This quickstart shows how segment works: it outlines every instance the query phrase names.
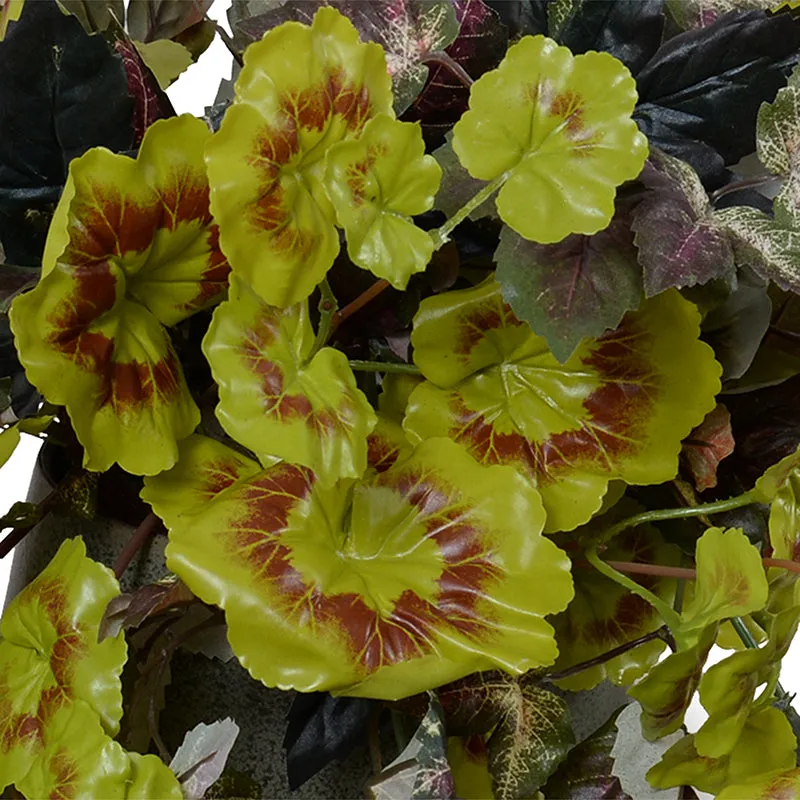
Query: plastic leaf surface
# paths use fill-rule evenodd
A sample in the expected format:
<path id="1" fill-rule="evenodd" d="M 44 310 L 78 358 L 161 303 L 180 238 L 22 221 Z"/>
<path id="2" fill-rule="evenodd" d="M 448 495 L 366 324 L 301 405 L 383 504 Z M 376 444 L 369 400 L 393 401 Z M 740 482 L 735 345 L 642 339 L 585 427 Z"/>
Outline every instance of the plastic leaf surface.
<path id="1" fill-rule="evenodd" d="M 177 455 L 176 441 L 190 434 L 200 419 L 164 325 L 172 325 L 217 301 L 227 286 L 228 266 L 217 245 L 216 228 L 210 216 L 202 148 L 210 134 L 202 122 L 187 115 L 155 123 L 146 133 L 136 161 L 97 147 L 71 163 L 69 177 L 45 246 L 42 278 L 35 289 L 13 300 L 10 317 L 21 360 L 29 377 L 51 403 L 66 405 L 80 443 L 85 447 L 84 466 L 102 472 L 116 462 L 134 474 L 152 474 L 172 465 Z"/>
<path id="2" fill-rule="evenodd" d="M 415 318 L 412 340 L 415 361 L 428 381 L 412 392 L 403 426 L 414 441 L 446 433 L 483 463 L 510 463 L 537 483 L 548 513 L 547 531 L 570 530 L 587 521 L 600 507 L 610 479 L 620 479 L 632 484 L 649 484 L 671 479 L 676 474 L 680 442 L 714 405 L 720 369 L 709 348 L 698 340 L 699 316 L 694 307 L 673 291 L 651 299 L 637 312 L 627 315 L 618 329 L 594 340 L 586 340 L 562 366 L 549 350 L 546 341 L 517 319 L 502 298 L 499 285 L 490 281 L 472 289 L 456 291 L 424 300 Z"/>
<path id="3" fill-rule="evenodd" d="M 742 783 L 765 772 L 792 769 L 795 765 L 796 740 L 788 720 L 777 708 L 767 707 L 751 715 L 744 726 L 741 736 L 731 753 L 716 759 L 699 755 L 694 747 L 695 735 L 685 736 L 672 746 L 664 755 L 661 761 L 649 770 L 647 777 L 652 787 L 661 789 L 688 784 L 702 791 L 716 794 L 730 784 Z"/>
<path id="4" fill-rule="evenodd" d="M 626 68 L 609 54 L 592 52 L 577 57 L 544 36 L 526 37 L 510 47 L 498 68 L 483 75 L 471 88 L 470 108 L 453 128 L 453 148 L 472 176 L 485 181 L 508 175 L 495 201 L 501 218 L 521 236 L 542 243 L 558 242 L 571 233 L 593 234 L 605 227 L 612 218 L 616 186 L 638 176 L 647 154 L 647 142 L 630 117 L 637 99 L 635 82 Z M 537 197 L 536 214 L 530 213 L 530 197 Z"/>
<path id="5" fill-rule="evenodd" d="M 745 783 L 729 784 L 717 794 L 717 800 L 739 800 L 746 797 L 750 800 L 772 800 L 777 797 L 783 800 L 798 800 L 800 796 L 800 768 L 790 769 L 790 770 L 768 773 Z"/>
<path id="6" fill-rule="evenodd" d="M 342 480 L 331 488 L 323 488 L 309 469 L 282 462 L 263 469 L 218 442 L 194 436 L 184 444 L 180 462 L 171 472 L 148 479 L 142 496 L 170 527 L 167 563 L 200 598 L 225 608 L 231 645 L 242 663 L 264 684 L 307 691 L 328 689 L 357 696 L 403 697 L 480 669 L 497 666 L 516 673 L 554 661 L 556 652 L 552 629 L 542 616 L 562 610 L 573 596 L 568 559 L 551 543 L 539 535 L 545 516 L 539 498 L 526 480 L 509 468 L 481 468 L 459 447 L 445 438 L 427 442 L 383 472 L 369 471 L 364 481 Z M 267 638 L 283 653 L 279 661 L 259 645 Z"/>
<path id="7" fill-rule="evenodd" d="M 730 414 L 725 406 L 719 403 L 706 417 L 700 425 L 692 431 L 684 445 L 683 453 L 698 492 L 717 486 L 717 469 L 720 462 L 734 452 L 735 444 L 732 432 Z"/>
<path id="8" fill-rule="evenodd" d="M 379 113 L 392 114 L 391 80 L 387 72 L 383 50 L 378 45 L 361 43 L 353 25 L 333 8 L 319 8 L 310 27 L 288 21 L 246 49 L 245 64 L 236 83 L 236 98 L 206 152 L 211 194 L 211 208 L 220 226 L 221 243 L 234 271 L 242 275 L 268 303 L 283 308 L 305 299 L 328 271 L 340 247 L 332 208 L 323 186 L 326 152 L 336 143 L 359 136 L 367 120 Z"/>
<path id="9" fill-rule="evenodd" d="M 98 629 L 105 605 L 118 593 L 118 585 L 110 570 L 86 557 L 83 539 L 66 540 L 45 570 L 8 604 L 0 625 L 0 768 L 3 786 L 20 781 L 49 741 L 52 720 L 59 714 L 80 705 L 111 734 L 117 733 L 122 712 L 122 699 L 119 678 L 126 656 L 126 644 L 122 636 L 97 643 Z"/>
<path id="10" fill-rule="evenodd" d="M 338 143 L 328 154 L 325 187 L 336 212 L 338 222 L 345 230 L 350 258 L 356 264 L 387 280 L 397 289 L 404 289 L 411 275 L 424 270 L 433 253 L 434 243 L 429 233 L 415 226 L 411 217 L 431 209 L 441 178 L 441 169 L 433 157 L 425 154 L 425 146 L 419 124 L 400 122 L 386 115 L 380 115 L 367 122 L 358 141 Z"/>
<path id="11" fill-rule="evenodd" d="M 170 763 L 170 769 L 179 776 L 184 797 L 188 800 L 201 800 L 205 793 L 218 779 L 222 773 L 231 750 L 241 730 L 232 719 L 227 718 L 208 725 L 200 723 L 188 732 Z"/>
<path id="12" fill-rule="evenodd" d="M 203 346 L 219 389 L 220 399 L 216 414 L 225 429 L 232 437 L 252 450 L 263 460 L 272 456 L 312 468 L 328 486 L 340 477 L 359 477 L 366 467 L 368 433 L 376 426 L 375 414 L 363 393 L 357 387 L 345 354 L 332 348 L 324 347 L 308 362 L 315 341 L 305 302 L 283 309 L 265 304 L 244 281 L 233 275 L 230 296 L 215 312 Z"/>

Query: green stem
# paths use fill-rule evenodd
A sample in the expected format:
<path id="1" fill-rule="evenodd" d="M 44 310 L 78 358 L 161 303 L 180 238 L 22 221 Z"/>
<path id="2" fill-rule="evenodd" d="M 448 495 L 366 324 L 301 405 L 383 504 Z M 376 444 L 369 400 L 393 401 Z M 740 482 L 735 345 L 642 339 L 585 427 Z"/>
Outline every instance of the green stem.
<path id="1" fill-rule="evenodd" d="M 745 623 L 741 617 L 734 617 L 729 620 L 745 647 L 749 649 L 757 649 L 758 645 Z M 782 687 L 780 683 L 776 681 L 774 692 L 778 700 L 786 700 L 790 698 L 789 693 Z"/>
<path id="2" fill-rule="evenodd" d="M 643 512 L 623 520 L 610 527 L 604 532 L 600 543 L 606 542 L 629 528 L 647 523 L 673 519 L 689 518 L 720 513 L 752 504 L 756 501 L 752 492 L 746 492 L 740 495 L 724 500 L 694 506 L 669 509 L 661 509 Z"/>
<path id="3" fill-rule="evenodd" d="M 413 364 L 407 363 L 401 363 L 383 362 L 359 360 L 350 360 L 349 363 L 352 369 L 358 371 L 395 373 L 417 375 L 421 374 L 420 368 Z"/>
<path id="4" fill-rule="evenodd" d="M 449 241 L 449 234 L 477 208 L 499 189 L 506 180 L 508 173 L 504 172 L 491 181 L 479 191 L 449 219 L 439 228 L 430 232 L 434 241 L 434 245 L 437 250 Z"/>
<path id="5" fill-rule="evenodd" d="M 316 337 L 314 343 L 305 363 L 308 364 L 319 351 L 325 346 L 332 331 L 334 318 L 338 309 L 338 303 L 326 278 L 319 283 L 320 299 L 318 306 L 320 317 Z"/>
<path id="6" fill-rule="evenodd" d="M 586 550 L 585 557 L 596 569 L 607 577 L 626 588 L 652 605 L 659 613 L 664 621 L 671 630 L 677 630 L 681 623 L 680 617 L 671 606 L 656 595 L 643 587 L 635 581 L 612 567 L 600 559 L 597 552 L 597 544 Z"/>

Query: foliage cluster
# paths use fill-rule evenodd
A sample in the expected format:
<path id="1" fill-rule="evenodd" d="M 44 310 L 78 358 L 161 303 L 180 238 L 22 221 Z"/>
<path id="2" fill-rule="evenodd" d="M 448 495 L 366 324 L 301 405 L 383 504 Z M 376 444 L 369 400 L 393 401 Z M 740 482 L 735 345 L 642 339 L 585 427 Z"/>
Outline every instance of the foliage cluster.
<path id="1" fill-rule="evenodd" d="M 28 796 L 199 797 L 222 775 L 238 729 L 232 721 L 197 726 L 173 758 L 158 735 L 158 700 L 173 652 L 198 632 L 223 627 L 238 662 L 269 688 L 327 693 L 286 738 L 293 783 L 351 748 L 366 716 L 390 708 L 402 753 L 369 787 L 375 797 L 630 797 L 643 787 L 744 797 L 800 797 L 799 719 L 779 682 L 780 666 L 800 623 L 800 429 L 793 400 L 800 374 L 800 249 L 800 13 L 789 4 L 723 0 L 600 0 L 315 2 L 234 0 L 228 44 L 239 66 L 204 119 L 174 114 L 164 91 L 218 34 L 204 0 L 3 1 L 0 22 L 0 422 L 0 462 L 6 462 L 23 434 L 44 437 L 76 463 L 43 504 L 17 504 L 5 518 L 4 556 L 45 513 L 91 514 L 122 473 L 133 476 L 149 511 L 111 573 L 74 538 L 4 612 L 0 634 L 0 783 Z M 606 680 L 626 688 L 630 703 L 579 742 L 569 710 Z M 143 541 L 164 526 L 168 536 L 164 581 L 121 594 L 118 580 Z M 683 718 L 696 693 L 709 718 L 689 734 Z M 121 675 L 130 652 L 140 671 L 124 698 Z M 343 724 L 306 735 L 335 705 Z M 706 667 L 714 643 L 734 652 Z M 776 183 L 774 201 L 754 189 Z M 736 172 L 751 153 L 753 176 Z M 404 734 L 403 714 L 420 726 Z"/>

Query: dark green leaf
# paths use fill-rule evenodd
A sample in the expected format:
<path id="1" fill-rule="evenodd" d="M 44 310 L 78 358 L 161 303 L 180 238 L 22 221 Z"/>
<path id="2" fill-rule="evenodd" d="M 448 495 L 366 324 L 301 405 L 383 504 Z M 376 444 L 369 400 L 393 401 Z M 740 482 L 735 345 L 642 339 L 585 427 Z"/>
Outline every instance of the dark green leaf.
<path id="1" fill-rule="evenodd" d="M 123 24 L 125 16 L 124 0 L 58 0 L 59 4 L 67 11 L 79 20 L 88 34 L 103 32 L 116 23 Z"/>
<path id="2" fill-rule="evenodd" d="M 11 28 L 4 42 L 0 43 L 0 172 L 0 237 L 8 262 L 23 266 L 37 266 L 40 262 L 50 215 L 60 194 L 69 161 L 93 146 L 102 145 L 114 150 L 129 149 L 132 138 L 132 103 L 127 93 L 127 83 L 121 61 L 102 37 L 88 35 L 75 17 L 63 14 L 53 0 L 39 0 L 25 4 L 20 21 Z"/>
<path id="3" fill-rule="evenodd" d="M 518 318 L 529 323 L 536 333 L 546 338 L 554 355 L 562 362 L 567 360 L 584 337 L 595 337 L 618 325 L 627 311 L 637 308 L 642 298 L 642 279 L 627 215 L 618 214 L 606 229 L 592 236 L 572 234 L 558 244 L 544 245 L 526 240 L 507 227 L 503 229 L 495 257 L 497 268 L 496 277 L 502 287 L 503 296 Z"/>
<path id="4" fill-rule="evenodd" d="M 773 98 L 798 58 L 800 47 L 800 22 L 787 15 L 770 17 L 761 11 L 728 14 L 713 25 L 679 34 L 663 44 L 636 77 L 640 99 L 634 116 L 651 144 L 691 164 L 707 187 L 715 188 L 725 180 L 724 164 L 732 164 L 755 150 L 755 121 L 760 104 Z"/>
<path id="5" fill-rule="evenodd" d="M 7 378 L 11 381 L 11 393 L 12 409 L 17 418 L 22 418 L 36 412 L 41 398 L 38 392 L 27 379 L 23 368 L 18 359 L 12 332 L 11 332 L 7 315 L 0 315 L 0 377 Z M 2 211 L 0 211 L 0 226 L 2 226 Z"/>
<path id="6" fill-rule="evenodd" d="M 191 27 L 201 22 L 213 0 L 130 0 L 128 8 L 127 28 L 132 38 L 142 42 L 149 42 L 159 39 L 174 39 Z"/>
<path id="7" fill-rule="evenodd" d="M 517 39 L 526 35 L 548 34 L 547 16 L 548 0 L 486 0 L 486 5 L 493 9 L 508 30 L 510 39 Z"/>
<path id="8" fill-rule="evenodd" d="M 461 164 L 452 147 L 452 134 L 447 134 L 446 142 L 433 153 L 442 170 L 442 180 L 435 199 L 434 207 L 451 217 L 472 198 L 481 188 L 485 186 L 486 182 L 473 178 Z M 469 215 L 469 219 L 475 220 L 488 216 L 497 217 L 497 213 L 494 199 L 490 197 L 479 206 Z"/>

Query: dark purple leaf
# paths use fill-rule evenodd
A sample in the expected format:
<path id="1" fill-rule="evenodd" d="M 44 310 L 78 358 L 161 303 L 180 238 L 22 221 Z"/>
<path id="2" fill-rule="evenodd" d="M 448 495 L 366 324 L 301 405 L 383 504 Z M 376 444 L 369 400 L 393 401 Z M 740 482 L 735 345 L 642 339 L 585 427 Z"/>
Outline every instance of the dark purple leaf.
<path id="1" fill-rule="evenodd" d="M 619 211 L 606 229 L 592 236 L 572 235 L 557 244 L 545 245 L 526 240 L 507 227 L 503 229 L 495 256 L 497 267 L 496 276 L 502 287 L 503 296 L 519 319 L 528 322 L 536 333 L 546 338 L 551 351 L 562 362 L 567 360 L 584 337 L 594 337 L 617 326 L 626 312 L 637 308 L 642 298 L 642 277 L 627 213 Z"/>
<path id="2" fill-rule="evenodd" d="M 681 288 L 704 284 L 714 279 L 730 279 L 735 275 L 734 252 L 725 230 L 716 220 L 707 195 L 696 173 L 687 163 L 654 150 L 639 179 L 651 190 L 634 211 L 631 228 L 634 232 L 639 262 L 642 266 L 645 296 L 651 297 L 673 287 Z"/>
<path id="3" fill-rule="evenodd" d="M 698 491 L 702 492 L 717 485 L 717 469 L 720 462 L 733 453 L 735 445 L 732 433 L 729 413 L 726 407 L 720 403 L 706 416 L 701 424 L 693 430 L 684 442 L 682 453 Z"/>

